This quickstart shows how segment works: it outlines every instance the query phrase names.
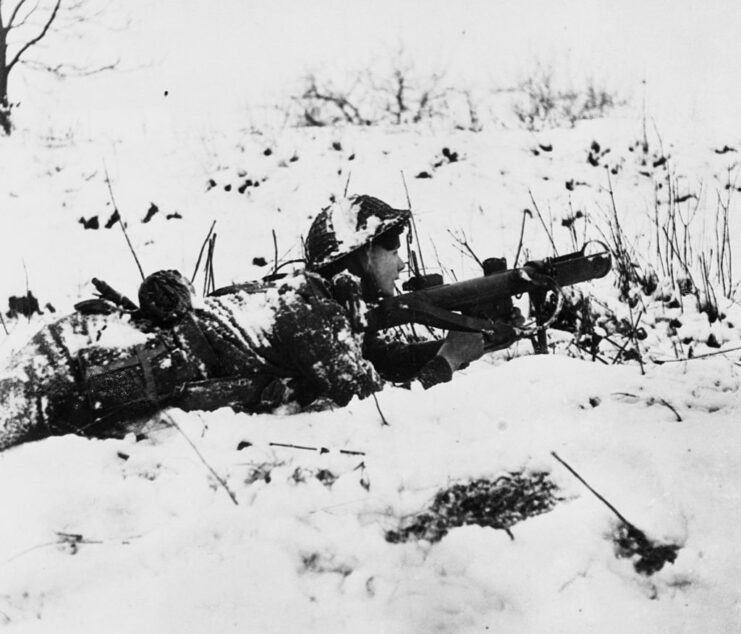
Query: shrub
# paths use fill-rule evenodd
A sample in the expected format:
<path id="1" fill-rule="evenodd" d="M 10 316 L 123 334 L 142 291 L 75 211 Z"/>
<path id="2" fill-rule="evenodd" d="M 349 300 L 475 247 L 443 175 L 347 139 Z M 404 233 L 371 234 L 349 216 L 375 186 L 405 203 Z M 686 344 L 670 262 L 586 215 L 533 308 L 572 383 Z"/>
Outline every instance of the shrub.
<path id="1" fill-rule="evenodd" d="M 292 117 L 297 125 L 308 126 L 357 125 L 362 126 L 389 124 L 393 125 L 416 124 L 426 121 L 448 119 L 458 128 L 479 131 L 482 127 L 478 105 L 470 90 L 453 88 L 446 80 L 444 73 L 417 71 L 412 63 L 399 56 L 379 70 L 363 70 L 348 74 L 353 78 L 344 82 L 338 82 L 325 75 L 310 74 L 303 78 L 303 85 L 299 94 L 291 99 L 294 106 Z"/>
<path id="2" fill-rule="evenodd" d="M 553 68 L 538 66 L 533 74 L 521 83 L 519 89 L 521 96 L 512 104 L 513 111 L 519 122 L 530 130 L 534 130 L 567 124 L 573 127 L 577 121 L 602 117 L 622 103 L 614 93 L 596 85 L 592 79 L 580 90 L 556 88 Z"/>

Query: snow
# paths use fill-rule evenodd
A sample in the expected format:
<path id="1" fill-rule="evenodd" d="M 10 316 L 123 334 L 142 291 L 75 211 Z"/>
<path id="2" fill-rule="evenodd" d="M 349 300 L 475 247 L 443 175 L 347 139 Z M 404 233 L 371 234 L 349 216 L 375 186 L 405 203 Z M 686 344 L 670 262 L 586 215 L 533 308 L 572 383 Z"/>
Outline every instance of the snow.
<path id="1" fill-rule="evenodd" d="M 86 630 L 151 631 L 236 631 L 246 626 L 259 631 L 430 631 L 475 631 L 485 626 L 506 631 L 697 631 L 702 626 L 718 632 L 736 621 L 735 524 L 741 517 L 730 485 L 741 476 L 732 448 L 739 439 L 736 402 L 712 414 L 693 412 L 683 400 L 684 380 L 665 365 L 643 378 L 630 367 L 607 368 L 555 355 L 518 358 L 506 364 L 472 370 L 429 395 L 389 388 L 379 398 L 390 427 L 382 427 L 371 398 L 337 411 L 281 417 L 240 415 L 224 410 L 209 414 L 170 413 L 239 500 L 236 507 L 179 434 L 172 429 L 148 441 L 91 441 L 73 437 L 55 438 L 4 453 L 1 499 L 20 510 L 3 528 L 3 611 L 20 631 L 69 631 L 84 618 Z M 388 544 L 382 534 L 404 515 L 421 509 L 442 484 L 463 478 L 491 476 L 520 467 L 547 468 L 569 498 L 551 512 L 514 526 L 514 542 L 504 532 L 472 526 L 452 530 L 439 544 Z M 587 474 L 592 485 L 653 537 L 683 544 L 677 561 L 649 579 L 636 574 L 629 561 L 616 559 L 607 536 L 616 518 L 550 458 L 551 449 Z M 615 394 L 646 392 L 646 387 L 676 404 L 687 417 L 679 424 L 665 407 L 624 401 Z M 56 539 L 57 532 L 84 535 L 75 553 Z M 338 476 L 331 486 L 322 485 L 314 475 L 321 467 Z M 329 448 L 328 453 L 271 446 L 270 442 Z M 480 395 L 493 390 L 506 397 L 489 404 Z M 341 454 L 339 449 L 362 450 L 365 455 Z M 600 398 L 599 407 L 589 407 L 587 397 Z"/>
<path id="2" fill-rule="evenodd" d="M 358 214 L 360 210 L 360 206 L 352 200 L 343 199 L 331 205 L 328 210 L 329 221 L 328 226 L 336 236 L 337 244 L 334 250 L 335 254 L 346 254 L 365 244 L 375 233 L 380 222 L 378 217 L 370 217 L 367 224 L 362 231 L 358 231 Z"/>
<path id="3" fill-rule="evenodd" d="M 578 286 L 604 315 L 600 328 L 620 342 L 619 321 L 641 318 L 643 362 L 612 363 L 618 349 L 603 343 L 602 363 L 574 350 L 569 333 L 552 332 L 553 354 L 535 357 L 526 341 L 487 356 L 429 391 L 388 387 L 372 398 L 322 412 L 266 415 L 167 410 L 166 425 L 143 439 L 93 440 L 64 435 L 0 452 L 0 624 L 10 632 L 509 632 L 729 632 L 741 630 L 740 495 L 741 305 L 718 294 L 721 319 L 711 323 L 687 295 L 676 308 L 659 298 L 675 291 L 667 283 L 633 309 L 619 300 L 614 275 Z M 283 35 L 296 46 L 250 80 L 237 46 L 275 51 L 278 16 L 249 2 L 252 20 L 235 20 L 238 2 L 221 4 L 203 36 L 226 61 L 186 108 L 184 67 L 204 77 L 191 52 L 162 54 L 161 21 L 171 7 L 151 2 L 151 19 L 111 38 L 132 38 L 136 56 L 168 57 L 155 71 L 81 80 L 84 99 L 64 83 L 54 95 L 65 107 L 29 106 L 18 111 L 19 130 L 0 142 L 0 298 L 34 292 L 45 314 L 4 320 L 10 334 L 0 331 L 2 364 L 38 330 L 93 294 L 93 275 L 134 299 L 141 278 L 118 225 L 104 226 L 113 213 L 106 174 L 145 272 L 176 267 L 189 279 L 211 222 L 216 219 L 215 277 L 218 286 L 260 278 L 278 261 L 301 257 L 301 239 L 315 215 L 345 191 L 375 195 L 396 208 L 406 208 L 405 176 L 428 270 L 463 279 L 478 272 L 455 238 L 465 238 L 479 257 L 516 255 L 524 209 L 529 209 L 521 260 L 551 255 L 548 225 L 562 254 L 604 235 L 613 213 L 609 187 L 637 261 L 663 273 L 656 259 L 655 199 L 666 201 L 668 182 L 676 178 L 678 192 L 698 195 L 687 204 L 688 238 L 695 253 L 716 251 L 717 200 L 730 201 L 731 252 L 741 253 L 735 191 L 737 152 L 717 153 L 724 145 L 741 149 L 741 137 L 721 111 L 737 101 L 735 83 L 717 100 L 731 63 L 737 16 L 725 3 L 710 3 L 701 20 L 693 3 L 632 7 L 644 20 L 607 3 L 553 5 L 526 33 L 518 29 L 527 10 L 472 3 L 473 17 L 449 16 L 439 2 L 422 16 L 413 1 L 358 14 L 325 1 L 311 11 L 334 16 L 330 25 L 292 4 Z M 541 40 L 540 52 L 572 41 L 573 63 L 603 62 L 638 95 L 646 71 L 649 154 L 644 156 L 642 99 L 599 119 L 532 133 L 513 125 L 507 106 L 480 133 L 458 129 L 444 121 L 397 127 L 293 128 L 245 104 L 247 93 L 301 72 L 311 34 L 322 33 L 324 58 L 362 60 L 360 45 L 405 33 L 412 54 L 423 44 L 415 18 L 438 35 L 433 57 L 445 57 L 463 79 L 480 82 L 496 60 L 523 60 Z M 450 484 L 522 470 L 546 470 L 565 498 L 551 511 L 513 525 L 511 533 L 473 525 L 454 528 L 439 542 L 388 543 L 384 533 L 429 506 L 436 493 Z M 631 560 L 616 557 L 612 536 L 619 519 L 554 458 L 553 452 L 574 467 L 592 487 L 653 540 L 680 545 L 677 560 L 651 576 L 637 573 Z M 103 328 L 104 345 L 138 344 L 127 324 Z M 268 318 L 265 302 L 278 301 L 277 292 L 245 301 L 259 328 Z M 199 4 L 185 1 L 172 30 L 194 29 Z M 626 56 L 626 47 L 663 40 L 650 59 Z M 575 241 L 561 221 L 581 209 Z M 676 51 L 693 23 L 698 33 L 691 50 Z M 212 103 L 226 84 L 235 91 L 230 105 Z M 618 45 L 616 32 L 635 23 L 634 37 Z M 598 167 L 586 162 L 594 141 L 600 145 Z M 443 147 L 459 152 L 458 161 L 440 163 Z M 84 229 L 79 219 L 96 215 L 100 229 Z M 354 15 L 367 29 L 339 28 Z M 17 84 L 28 102 L 38 84 Z M 170 81 L 171 98 L 163 101 L 160 87 Z M 152 202 L 160 212 L 142 222 Z M 194 278 L 200 295 L 203 268 Z"/>

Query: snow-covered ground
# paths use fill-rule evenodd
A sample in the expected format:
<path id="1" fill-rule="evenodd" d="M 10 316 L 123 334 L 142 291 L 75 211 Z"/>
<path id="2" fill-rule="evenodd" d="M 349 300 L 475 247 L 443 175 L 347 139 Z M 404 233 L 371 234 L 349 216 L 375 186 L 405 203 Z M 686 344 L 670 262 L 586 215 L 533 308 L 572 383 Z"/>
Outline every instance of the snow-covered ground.
<path id="1" fill-rule="evenodd" d="M 486 357 L 429 392 L 388 387 L 377 396 L 331 411 L 290 415 L 167 412 L 171 425 L 142 440 L 90 440 L 66 435 L 0 453 L 0 625 L 12 632 L 617 632 L 732 632 L 741 630 L 741 568 L 736 531 L 740 521 L 741 305 L 718 296 L 722 318 L 711 323 L 687 296 L 675 307 L 665 285 L 631 309 L 618 299 L 615 275 L 579 287 L 594 297 L 601 313 L 633 321 L 639 316 L 647 337 L 639 342 L 643 362 L 612 363 L 624 341 L 618 333 L 600 349 L 604 363 L 577 355 L 568 333 L 553 332 L 554 354 L 534 357 L 527 342 Z M 396 206 L 407 206 L 406 180 L 427 267 L 460 278 L 477 274 L 475 261 L 460 251 L 463 238 L 481 258 L 502 255 L 514 261 L 525 208 L 524 246 L 529 258 L 552 255 L 547 225 L 561 254 L 607 234 L 614 206 L 638 264 L 653 263 L 658 273 L 655 213 L 666 214 L 670 182 L 684 220 L 694 263 L 701 252 L 717 254 L 717 210 L 728 205 L 734 280 L 741 280 L 741 223 L 737 211 L 739 131 L 696 113 L 678 124 L 669 104 L 656 97 L 646 119 L 639 102 L 600 119 L 533 133 L 504 122 L 511 110 L 479 132 L 456 129 L 445 120 L 400 127 L 294 128 L 258 109 L 195 118 L 169 106 L 60 112 L 35 118 L 21 114 L 15 135 L 0 141 L 0 299 L 33 292 L 45 314 L 4 320 L 9 333 L 0 330 L 0 361 L 43 325 L 93 294 L 92 276 L 135 298 L 140 276 L 118 224 L 106 227 L 116 203 L 145 272 L 177 267 L 189 278 L 209 227 L 216 220 L 215 276 L 217 285 L 261 277 L 279 260 L 301 257 L 301 236 L 321 207 L 344 191 L 373 194 Z M 548 473 L 563 499 L 550 511 L 501 530 L 472 525 L 455 528 L 438 542 L 389 543 L 385 533 L 429 507 L 436 494 L 450 485 L 520 471 Z M 637 572 L 631 559 L 616 557 L 617 517 L 556 460 L 555 451 L 652 541 L 680 546 L 676 560 L 651 576 Z M 561 223 L 577 213 L 575 236 Z"/>

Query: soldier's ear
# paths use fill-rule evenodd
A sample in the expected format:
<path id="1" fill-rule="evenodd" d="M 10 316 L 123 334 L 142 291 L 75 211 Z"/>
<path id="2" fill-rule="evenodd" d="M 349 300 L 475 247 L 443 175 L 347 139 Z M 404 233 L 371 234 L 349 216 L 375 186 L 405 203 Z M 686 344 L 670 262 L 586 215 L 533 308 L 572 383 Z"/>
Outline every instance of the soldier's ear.
<path id="1" fill-rule="evenodd" d="M 356 253 L 356 257 L 360 271 L 364 275 L 372 275 L 372 260 L 371 256 L 373 245 L 371 244 L 367 244 L 360 248 Z"/>

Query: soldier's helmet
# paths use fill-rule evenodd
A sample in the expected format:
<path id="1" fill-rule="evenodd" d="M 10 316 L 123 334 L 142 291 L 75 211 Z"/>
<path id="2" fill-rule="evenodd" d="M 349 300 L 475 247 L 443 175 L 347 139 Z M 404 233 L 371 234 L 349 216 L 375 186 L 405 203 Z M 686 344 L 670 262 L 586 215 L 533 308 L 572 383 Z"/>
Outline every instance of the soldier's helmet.
<path id="1" fill-rule="evenodd" d="M 305 242 L 307 269 L 318 270 L 334 263 L 364 246 L 371 243 L 384 234 L 394 229 L 401 231 L 410 220 L 411 211 L 402 209 L 395 209 L 379 199 L 366 195 L 355 195 L 336 202 L 320 211 L 312 223 Z"/>

